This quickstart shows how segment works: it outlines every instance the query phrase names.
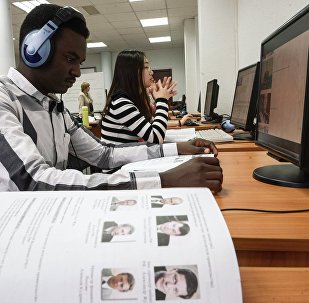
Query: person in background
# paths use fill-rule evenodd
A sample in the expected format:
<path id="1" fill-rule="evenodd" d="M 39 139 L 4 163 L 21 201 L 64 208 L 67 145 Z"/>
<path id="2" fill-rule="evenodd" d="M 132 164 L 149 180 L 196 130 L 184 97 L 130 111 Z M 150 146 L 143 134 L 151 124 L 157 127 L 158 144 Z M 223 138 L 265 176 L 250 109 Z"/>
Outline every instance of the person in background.
<path id="1" fill-rule="evenodd" d="M 86 60 L 86 47 L 89 34 L 83 15 L 71 7 L 63 7 L 52 4 L 41 4 L 28 13 L 20 28 L 20 61 L 16 69 L 11 67 L 7 75 L 0 78 L 0 191 L 41 191 L 64 190 L 119 190 L 156 188 L 177 186 L 208 187 L 216 193 L 222 189 L 223 174 L 218 159 L 214 157 L 195 158 L 173 169 L 160 173 L 154 171 L 146 172 L 118 172 L 111 174 L 96 173 L 89 175 L 82 173 L 83 165 L 94 166 L 101 170 L 116 168 L 131 162 L 181 154 L 213 153 L 217 156 L 217 150 L 213 142 L 197 139 L 186 142 L 163 144 L 164 145 L 142 143 L 119 146 L 104 144 L 97 139 L 85 128 L 75 123 L 63 103 L 55 94 L 65 94 L 81 74 L 80 65 Z M 43 43 L 53 43 L 46 56 L 32 55 L 32 48 L 36 48 L 36 33 L 41 32 L 52 22 L 59 25 Z M 77 160 L 76 165 L 71 161 L 71 156 Z"/>
<path id="2" fill-rule="evenodd" d="M 82 113 L 82 108 L 83 106 L 87 106 L 88 108 L 88 113 L 89 115 L 93 115 L 94 113 L 93 100 L 90 95 L 89 90 L 90 92 L 90 84 L 87 82 L 82 82 L 81 87 L 81 92 L 78 98 L 79 104 L 79 110 L 80 116 Z"/>
<path id="3" fill-rule="evenodd" d="M 144 53 L 138 50 L 124 50 L 118 54 L 115 65 L 114 74 L 111 86 L 102 115 L 101 133 L 102 138 L 105 142 L 116 144 L 143 141 L 151 143 L 163 143 L 167 127 L 168 113 L 168 107 L 167 100 L 176 94 L 176 83 L 169 77 L 154 83 L 153 72 Z M 149 91 L 155 100 L 155 112 L 153 117 L 151 109 L 149 97 Z"/>

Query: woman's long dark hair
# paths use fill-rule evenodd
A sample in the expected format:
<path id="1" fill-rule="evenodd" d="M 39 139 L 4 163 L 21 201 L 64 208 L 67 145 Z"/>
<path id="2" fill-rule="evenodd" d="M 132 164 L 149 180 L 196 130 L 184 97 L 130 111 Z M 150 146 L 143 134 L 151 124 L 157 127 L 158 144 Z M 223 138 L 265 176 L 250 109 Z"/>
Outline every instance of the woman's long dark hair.
<path id="1" fill-rule="evenodd" d="M 116 60 L 113 79 L 109 92 L 107 97 L 106 104 L 103 110 L 103 116 L 107 114 L 109 110 L 113 95 L 124 93 L 135 105 L 138 108 L 142 115 L 144 115 L 149 122 L 152 118 L 149 102 L 149 97 L 147 93 L 146 89 L 143 83 L 143 74 L 145 53 L 137 50 L 124 50 L 119 53 Z"/>

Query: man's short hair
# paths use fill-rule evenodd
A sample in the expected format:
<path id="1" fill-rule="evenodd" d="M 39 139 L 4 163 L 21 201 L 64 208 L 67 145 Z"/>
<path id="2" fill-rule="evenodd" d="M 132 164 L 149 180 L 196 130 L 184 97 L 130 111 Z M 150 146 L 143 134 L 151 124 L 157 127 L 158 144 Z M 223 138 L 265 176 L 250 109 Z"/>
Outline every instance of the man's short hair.
<path id="1" fill-rule="evenodd" d="M 126 275 L 127 277 L 128 282 L 129 286 L 129 289 L 125 291 L 133 290 L 132 289 L 134 288 L 135 280 L 134 276 L 130 273 L 126 272 L 122 273 L 119 274 L 121 275 Z"/>
<path id="2" fill-rule="evenodd" d="M 190 299 L 194 294 L 197 290 L 198 284 L 198 280 L 195 274 L 191 270 L 187 269 L 176 269 L 177 273 L 180 274 L 184 275 L 186 281 L 187 289 L 187 295 L 183 296 L 178 296 L 184 299 Z"/>
<path id="3" fill-rule="evenodd" d="M 20 29 L 19 44 L 19 49 L 21 49 L 22 43 L 27 35 L 32 31 L 41 29 L 47 22 L 56 16 L 57 11 L 63 7 L 58 5 L 52 4 L 42 4 L 37 6 L 30 11 L 27 15 L 22 24 Z M 58 33 L 60 28 L 69 28 L 75 32 L 81 35 L 86 39 L 88 38 L 90 34 L 85 22 L 79 18 L 75 17 L 60 25 L 58 30 L 52 38 Z"/>
<path id="4" fill-rule="evenodd" d="M 183 224 L 181 225 L 183 226 L 179 227 L 180 235 L 184 235 L 188 234 L 190 230 L 190 226 L 186 223 L 180 221 L 178 222 Z"/>

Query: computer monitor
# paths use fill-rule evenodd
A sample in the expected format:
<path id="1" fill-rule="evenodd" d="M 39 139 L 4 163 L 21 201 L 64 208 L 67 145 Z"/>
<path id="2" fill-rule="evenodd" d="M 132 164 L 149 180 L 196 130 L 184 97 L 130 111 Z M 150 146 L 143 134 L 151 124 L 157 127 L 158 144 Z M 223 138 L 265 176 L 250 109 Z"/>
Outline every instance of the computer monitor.
<path id="1" fill-rule="evenodd" d="M 308 89 L 309 75 L 308 61 L 309 53 L 309 5 L 262 42 L 261 47 L 261 72 L 260 76 L 256 143 L 268 150 L 270 155 L 291 163 L 279 165 L 280 164 L 261 167 L 254 170 L 253 177 L 260 181 L 283 186 L 296 187 L 309 187 L 309 93 Z"/>
<path id="2" fill-rule="evenodd" d="M 186 99 L 186 95 L 184 94 L 183 93 L 181 102 L 180 107 L 182 109 L 180 109 L 182 112 L 187 111 Z"/>
<path id="3" fill-rule="evenodd" d="M 199 93 L 199 97 L 198 101 L 197 112 L 200 113 L 201 113 L 201 93 Z"/>
<path id="4" fill-rule="evenodd" d="M 217 79 L 213 79 L 207 83 L 206 94 L 205 98 L 204 113 L 204 117 L 206 121 L 216 123 L 216 122 L 220 123 L 222 121 L 222 117 L 215 113 L 214 110 L 217 106 L 218 97 L 219 91 L 219 86 L 217 82 Z"/>
<path id="5" fill-rule="evenodd" d="M 236 83 L 234 96 L 231 114 L 230 121 L 236 128 L 240 128 L 247 131 L 243 133 L 233 134 L 234 139 L 245 140 L 254 140 L 255 136 L 255 123 L 258 94 L 259 68 L 259 62 L 246 67 L 239 70 Z"/>

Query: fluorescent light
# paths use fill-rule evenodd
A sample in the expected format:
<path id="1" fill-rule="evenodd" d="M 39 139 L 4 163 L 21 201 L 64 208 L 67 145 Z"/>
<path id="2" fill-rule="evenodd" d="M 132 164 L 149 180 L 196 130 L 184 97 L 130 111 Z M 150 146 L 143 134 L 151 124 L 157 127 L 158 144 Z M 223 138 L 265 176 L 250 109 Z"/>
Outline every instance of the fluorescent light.
<path id="1" fill-rule="evenodd" d="M 157 37 L 149 38 L 150 43 L 156 43 L 163 42 L 167 42 L 171 41 L 171 37 L 169 36 L 166 36 L 162 37 Z"/>
<path id="2" fill-rule="evenodd" d="M 102 47 L 106 47 L 107 45 L 102 42 L 95 42 L 91 43 L 87 43 L 87 48 L 93 48 Z"/>
<path id="3" fill-rule="evenodd" d="M 33 1 L 29 1 L 13 2 L 12 4 L 17 7 L 28 13 L 35 7 L 41 4 L 49 4 L 49 2 L 45 0 L 31 0 Z"/>
<path id="4" fill-rule="evenodd" d="M 156 26 L 163 25 L 167 25 L 168 23 L 168 18 L 166 17 L 164 17 L 162 18 L 145 19 L 141 19 L 140 21 L 143 27 Z"/>
<path id="5" fill-rule="evenodd" d="M 138 2 L 143 1 L 145 0 L 129 0 L 129 2 Z"/>

